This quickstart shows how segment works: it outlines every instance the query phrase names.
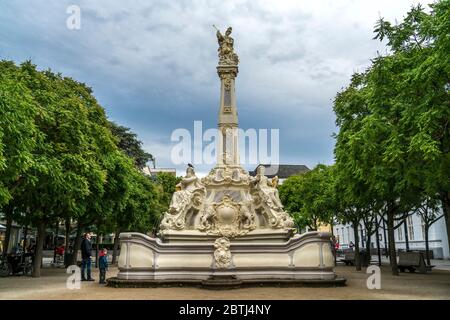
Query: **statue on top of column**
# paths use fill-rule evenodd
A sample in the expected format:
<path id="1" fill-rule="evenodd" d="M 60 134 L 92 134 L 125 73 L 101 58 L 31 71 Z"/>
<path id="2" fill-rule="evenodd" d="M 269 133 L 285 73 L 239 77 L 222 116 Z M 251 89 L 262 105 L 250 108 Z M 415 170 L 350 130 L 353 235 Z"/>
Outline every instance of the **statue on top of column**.
<path id="1" fill-rule="evenodd" d="M 217 32 L 216 34 L 217 36 L 219 46 L 218 50 L 219 60 L 219 65 L 237 65 L 239 62 L 238 54 L 234 53 L 234 39 L 230 35 L 232 31 L 232 27 L 228 27 L 224 35 L 213 25 L 214 28 L 216 28 Z"/>

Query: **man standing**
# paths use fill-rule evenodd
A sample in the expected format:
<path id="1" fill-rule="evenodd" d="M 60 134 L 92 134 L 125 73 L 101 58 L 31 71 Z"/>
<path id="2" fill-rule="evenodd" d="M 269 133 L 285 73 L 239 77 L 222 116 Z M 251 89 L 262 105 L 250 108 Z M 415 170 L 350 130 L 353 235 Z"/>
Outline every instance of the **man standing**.
<path id="1" fill-rule="evenodd" d="M 82 260 L 81 277 L 81 281 L 94 281 L 94 280 L 91 276 L 91 257 L 92 245 L 90 240 L 91 238 L 91 234 L 89 233 L 85 233 L 81 245 Z M 87 273 L 87 279 L 85 276 L 85 269 Z"/>

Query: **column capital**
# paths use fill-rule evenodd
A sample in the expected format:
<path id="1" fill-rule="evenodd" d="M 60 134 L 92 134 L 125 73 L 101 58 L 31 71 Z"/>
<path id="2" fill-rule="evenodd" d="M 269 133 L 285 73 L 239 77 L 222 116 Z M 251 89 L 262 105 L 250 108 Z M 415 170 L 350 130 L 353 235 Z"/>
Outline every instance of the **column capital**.
<path id="1" fill-rule="evenodd" d="M 237 65 L 232 65 L 228 66 L 217 66 L 217 72 L 219 76 L 220 79 L 234 78 L 236 77 L 238 73 L 238 69 Z"/>

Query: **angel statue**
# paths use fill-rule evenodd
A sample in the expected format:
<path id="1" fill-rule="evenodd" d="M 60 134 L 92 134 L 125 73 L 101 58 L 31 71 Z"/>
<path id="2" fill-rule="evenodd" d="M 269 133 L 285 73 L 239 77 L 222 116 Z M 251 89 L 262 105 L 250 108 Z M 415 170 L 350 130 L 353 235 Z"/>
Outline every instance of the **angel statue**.
<path id="1" fill-rule="evenodd" d="M 265 200 L 269 207 L 277 211 L 283 211 L 283 206 L 279 198 L 278 189 L 277 191 L 278 178 L 277 176 L 271 181 L 264 175 L 265 171 L 265 166 L 261 165 L 257 167 L 257 172 L 256 176 L 252 179 L 251 184 L 255 191 L 256 190 L 263 200 Z"/>
<path id="2" fill-rule="evenodd" d="M 176 190 L 173 195 L 168 209 L 165 213 L 160 225 L 160 231 L 172 229 L 183 229 L 185 226 L 185 216 L 189 208 L 197 206 L 201 204 L 201 199 L 205 193 L 205 188 L 201 183 L 199 179 L 195 174 L 194 167 L 190 164 L 186 171 L 186 176 L 182 178 L 181 182 L 176 185 Z"/>
<path id="3" fill-rule="evenodd" d="M 192 166 L 188 166 L 185 177 L 183 177 L 180 183 L 176 185 L 176 190 L 172 198 L 169 208 L 168 213 L 177 213 L 181 212 L 189 205 L 192 200 L 194 192 L 204 189 L 200 182 L 199 178 L 195 174 L 195 172 Z"/>
<path id="4" fill-rule="evenodd" d="M 224 36 L 213 24 L 213 26 L 217 31 L 216 35 L 217 35 L 218 42 L 219 46 L 218 50 L 219 60 L 219 65 L 238 65 L 239 61 L 238 55 L 234 53 L 234 39 L 230 35 L 232 31 L 232 27 L 228 27 Z"/>

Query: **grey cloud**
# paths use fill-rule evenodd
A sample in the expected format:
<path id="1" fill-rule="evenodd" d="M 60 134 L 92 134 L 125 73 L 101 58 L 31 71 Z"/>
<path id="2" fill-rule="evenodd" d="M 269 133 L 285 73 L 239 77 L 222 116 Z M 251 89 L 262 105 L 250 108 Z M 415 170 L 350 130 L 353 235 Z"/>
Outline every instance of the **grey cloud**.
<path id="1" fill-rule="evenodd" d="M 145 148 L 159 159 L 158 166 L 172 166 L 169 155 L 171 130 L 181 127 L 191 128 L 194 120 L 204 120 L 204 127 L 214 127 L 216 123 L 219 83 L 215 69 L 217 61 L 217 44 L 212 23 L 222 28 L 232 25 L 236 49 L 241 61 L 236 91 L 241 126 L 248 128 L 280 128 L 282 161 L 290 163 L 304 163 L 311 166 L 319 162 L 332 163 L 333 141 L 331 135 L 335 130 L 332 100 L 337 91 L 347 84 L 352 73 L 364 70 L 378 50 L 382 50 L 383 44 L 371 40 L 373 25 L 380 10 L 390 18 L 402 16 L 410 6 L 409 0 L 367 2 L 337 1 L 170 1 L 66 0 L 0 1 L 0 57 L 19 61 L 30 58 L 42 68 L 51 68 L 88 84 L 105 107 L 110 118 L 134 129 L 145 142 Z M 82 30 L 70 31 L 65 27 L 66 9 L 69 4 L 79 4 L 82 11 Z"/>

